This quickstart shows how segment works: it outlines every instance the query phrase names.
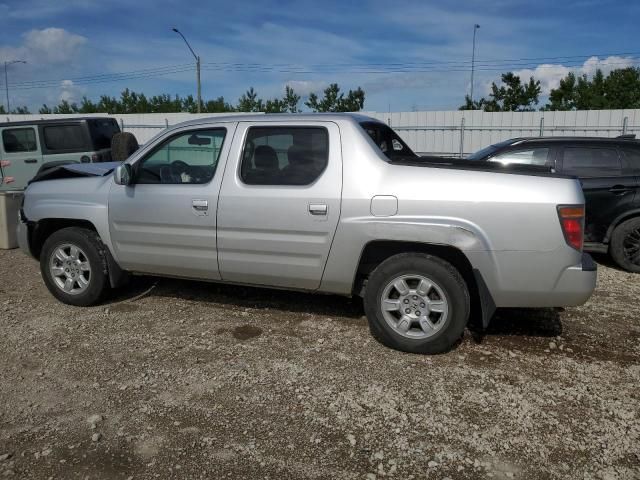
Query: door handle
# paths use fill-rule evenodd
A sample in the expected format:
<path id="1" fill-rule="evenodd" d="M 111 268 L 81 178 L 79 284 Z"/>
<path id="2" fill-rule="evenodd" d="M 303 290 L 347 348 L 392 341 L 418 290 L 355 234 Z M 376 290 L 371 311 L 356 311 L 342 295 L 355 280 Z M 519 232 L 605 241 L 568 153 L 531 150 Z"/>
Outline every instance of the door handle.
<path id="1" fill-rule="evenodd" d="M 615 195 L 624 195 L 631 192 L 631 189 L 627 187 L 620 185 L 615 185 L 609 189 L 609 192 Z"/>
<path id="2" fill-rule="evenodd" d="M 29 164 L 36 163 L 37 163 L 37 159 L 25 159 L 24 162 Z"/>
<path id="3" fill-rule="evenodd" d="M 328 211 L 328 206 L 325 204 L 309 204 L 308 209 L 310 214 L 313 215 L 327 215 Z"/>
<path id="4" fill-rule="evenodd" d="M 192 207 L 197 211 L 207 211 L 208 209 L 208 202 L 209 201 L 205 200 L 194 199 L 193 201 L 192 199 Z"/>

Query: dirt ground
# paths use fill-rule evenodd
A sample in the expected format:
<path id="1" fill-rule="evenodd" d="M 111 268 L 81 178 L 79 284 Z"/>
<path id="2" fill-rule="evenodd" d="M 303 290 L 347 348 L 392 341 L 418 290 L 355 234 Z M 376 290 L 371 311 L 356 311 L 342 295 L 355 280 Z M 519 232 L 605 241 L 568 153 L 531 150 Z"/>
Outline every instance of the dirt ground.
<path id="1" fill-rule="evenodd" d="M 405 354 L 385 348 L 370 337 L 361 304 L 356 300 L 164 279 L 140 278 L 104 306 L 84 309 L 62 305 L 46 292 L 35 263 L 16 250 L 0 253 L 0 478 L 108 479 L 199 478 L 257 478 L 548 479 L 640 479 L 640 275 L 628 274 L 600 264 L 598 290 L 586 306 L 561 310 L 500 310 L 484 338 L 474 340 L 469 333 L 451 353 L 433 357 Z"/>

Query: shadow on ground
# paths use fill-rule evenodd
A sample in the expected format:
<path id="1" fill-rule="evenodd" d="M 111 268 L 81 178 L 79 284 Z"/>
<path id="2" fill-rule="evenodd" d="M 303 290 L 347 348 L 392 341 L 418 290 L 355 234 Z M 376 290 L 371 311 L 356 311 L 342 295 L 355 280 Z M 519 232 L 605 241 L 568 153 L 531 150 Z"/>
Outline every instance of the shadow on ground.
<path id="1" fill-rule="evenodd" d="M 305 313 L 324 316 L 332 316 L 359 319 L 365 315 L 362 300 L 358 297 L 349 298 L 335 295 L 328 295 L 215 283 L 150 277 L 134 277 L 129 287 L 118 291 L 109 303 L 123 306 L 141 296 L 159 297 L 232 306 L 236 308 L 265 308 L 279 310 L 290 313 Z M 476 331 L 473 336 L 476 341 L 481 342 L 484 336 L 555 337 L 561 335 L 563 330 L 560 315 L 561 309 L 542 308 L 538 309 L 519 309 L 511 308 L 497 310 L 488 328 L 483 332 Z"/>

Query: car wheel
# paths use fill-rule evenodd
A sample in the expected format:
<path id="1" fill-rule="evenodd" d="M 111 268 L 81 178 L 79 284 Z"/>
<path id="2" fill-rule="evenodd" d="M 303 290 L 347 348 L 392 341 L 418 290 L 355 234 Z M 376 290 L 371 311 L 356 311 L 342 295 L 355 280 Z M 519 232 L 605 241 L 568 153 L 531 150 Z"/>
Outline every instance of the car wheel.
<path id="1" fill-rule="evenodd" d="M 449 263 L 437 257 L 425 254 L 397 254 L 381 263 L 370 275 L 366 285 L 364 305 L 372 335 L 382 343 L 394 349 L 412 353 L 435 354 L 450 350 L 461 337 L 468 321 L 470 309 L 470 299 L 467 286 L 459 272 Z"/>
<path id="2" fill-rule="evenodd" d="M 98 304 L 109 288 L 109 284 L 103 250 L 104 246 L 95 232 L 82 228 L 72 227 L 62 229 L 53 233 L 44 243 L 40 259 L 41 272 L 46 285 L 52 295 L 64 303 L 77 306 L 88 306 Z"/>
<path id="3" fill-rule="evenodd" d="M 612 234 L 609 250 L 612 258 L 621 268 L 630 272 L 640 273 L 640 218 L 632 218 L 622 223 L 615 228 Z"/>

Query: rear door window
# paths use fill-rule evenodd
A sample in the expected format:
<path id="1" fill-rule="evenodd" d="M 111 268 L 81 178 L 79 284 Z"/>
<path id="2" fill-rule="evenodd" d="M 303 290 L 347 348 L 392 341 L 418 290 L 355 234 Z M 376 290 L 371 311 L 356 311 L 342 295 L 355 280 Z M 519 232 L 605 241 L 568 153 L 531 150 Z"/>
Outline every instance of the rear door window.
<path id="1" fill-rule="evenodd" d="M 74 124 L 72 125 L 48 125 L 43 127 L 44 146 L 52 153 L 75 152 L 91 151 L 85 129 L 82 124 Z"/>
<path id="2" fill-rule="evenodd" d="M 505 165 L 512 164 L 516 164 L 539 165 L 543 166 L 548 163 L 549 153 L 549 148 L 545 147 L 541 147 L 537 148 L 532 148 L 512 150 L 500 153 L 488 159 L 492 161 L 501 163 Z"/>
<path id="3" fill-rule="evenodd" d="M 2 137 L 4 151 L 7 153 L 33 152 L 38 150 L 36 136 L 34 128 L 18 128 L 14 129 L 7 129 L 3 130 Z"/>
<path id="4" fill-rule="evenodd" d="M 320 127 L 251 127 L 248 132 L 244 147 L 240 175 L 243 182 L 249 185 L 309 185 L 318 179 L 328 164 L 329 150 L 329 141 L 327 129 Z"/>
<path id="5" fill-rule="evenodd" d="M 93 146 L 93 150 L 111 149 L 111 140 L 114 134 L 118 133 L 120 129 L 116 121 L 112 119 L 97 119 L 97 120 L 88 120 L 89 130 Z"/>
<path id="6" fill-rule="evenodd" d="M 623 175 L 620 159 L 616 148 L 592 147 L 568 147 L 564 149 L 562 167 L 564 173 L 584 177 L 604 177 L 619 176 Z"/>

